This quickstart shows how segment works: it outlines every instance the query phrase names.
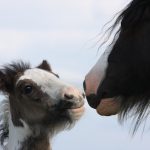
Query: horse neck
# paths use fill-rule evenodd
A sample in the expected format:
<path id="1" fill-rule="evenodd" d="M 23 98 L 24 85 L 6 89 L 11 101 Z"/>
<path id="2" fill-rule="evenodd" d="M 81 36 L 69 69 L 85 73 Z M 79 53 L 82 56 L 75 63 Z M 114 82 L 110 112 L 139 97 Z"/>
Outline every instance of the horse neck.
<path id="1" fill-rule="evenodd" d="M 9 131 L 8 146 L 8 150 L 51 150 L 49 140 L 49 136 L 47 135 L 40 136 L 42 135 L 35 136 L 35 134 L 34 133 L 24 121 L 20 121 L 23 123 L 23 127 L 18 127 L 14 126 L 13 122 L 12 121 L 10 116 L 9 121 Z"/>

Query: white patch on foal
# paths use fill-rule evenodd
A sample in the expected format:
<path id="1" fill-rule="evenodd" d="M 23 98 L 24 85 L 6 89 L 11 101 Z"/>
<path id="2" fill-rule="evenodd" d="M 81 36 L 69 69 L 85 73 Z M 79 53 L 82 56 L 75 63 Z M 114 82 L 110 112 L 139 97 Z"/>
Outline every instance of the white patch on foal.
<path id="1" fill-rule="evenodd" d="M 26 123 L 22 120 L 19 120 L 22 122 L 23 126 L 24 127 L 17 127 L 13 125 L 11 117 L 10 116 L 12 115 L 9 115 L 9 133 L 8 146 L 8 150 L 19 150 L 21 148 L 22 144 L 22 142 L 26 140 L 31 134 L 31 131 Z"/>

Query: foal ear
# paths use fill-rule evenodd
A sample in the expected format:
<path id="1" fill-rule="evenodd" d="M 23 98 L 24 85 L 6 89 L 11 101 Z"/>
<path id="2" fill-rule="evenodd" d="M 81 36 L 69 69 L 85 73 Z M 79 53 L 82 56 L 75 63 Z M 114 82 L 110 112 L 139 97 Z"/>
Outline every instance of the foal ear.
<path id="1" fill-rule="evenodd" d="M 50 65 L 46 60 L 42 60 L 44 61 L 38 66 L 36 67 L 50 72 L 52 72 L 52 70 Z"/>
<path id="2" fill-rule="evenodd" d="M 4 92 L 8 91 L 5 89 L 7 89 L 6 86 L 7 82 L 6 79 L 7 81 L 6 76 L 1 70 L 0 72 L 0 91 L 6 91 Z"/>

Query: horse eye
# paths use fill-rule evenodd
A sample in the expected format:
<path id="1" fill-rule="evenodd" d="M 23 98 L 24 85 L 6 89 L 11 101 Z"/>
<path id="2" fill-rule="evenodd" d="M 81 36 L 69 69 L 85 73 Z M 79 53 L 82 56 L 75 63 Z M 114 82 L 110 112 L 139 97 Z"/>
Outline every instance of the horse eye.
<path id="1" fill-rule="evenodd" d="M 24 94 L 31 94 L 32 93 L 32 89 L 33 89 L 31 85 L 28 85 L 24 87 Z"/>

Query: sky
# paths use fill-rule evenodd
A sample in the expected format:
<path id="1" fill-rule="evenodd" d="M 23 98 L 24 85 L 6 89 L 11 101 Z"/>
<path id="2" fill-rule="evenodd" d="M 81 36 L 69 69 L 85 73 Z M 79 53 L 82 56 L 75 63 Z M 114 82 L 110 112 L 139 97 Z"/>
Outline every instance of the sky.
<path id="1" fill-rule="evenodd" d="M 19 60 L 30 62 L 34 67 L 41 63 L 43 59 L 48 60 L 52 67 L 53 71 L 59 74 L 59 75 L 64 81 L 69 82 L 82 90 L 82 83 L 86 74 L 99 58 L 104 49 L 97 50 L 100 44 L 101 31 L 103 26 L 114 17 L 116 13 L 123 9 L 131 0 L 27 0 L 23 1 L 17 0 L 0 0 L 0 53 L 1 51 L 0 60 L 0 66 L 4 64 Z M 134 137 L 132 137 L 131 128 L 134 123 L 130 120 L 121 125 L 118 122 L 117 116 L 109 117 L 102 117 L 97 114 L 96 111 L 89 107 L 87 103 L 85 103 L 86 110 L 84 115 L 71 131 L 65 131 L 57 135 L 52 141 L 53 150 L 101 150 L 99 149 L 108 150 L 149 150 L 150 142 L 149 144 L 150 134 L 148 123 L 150 122 L 148 119 L 144 132 L 142 126 Z"/>

